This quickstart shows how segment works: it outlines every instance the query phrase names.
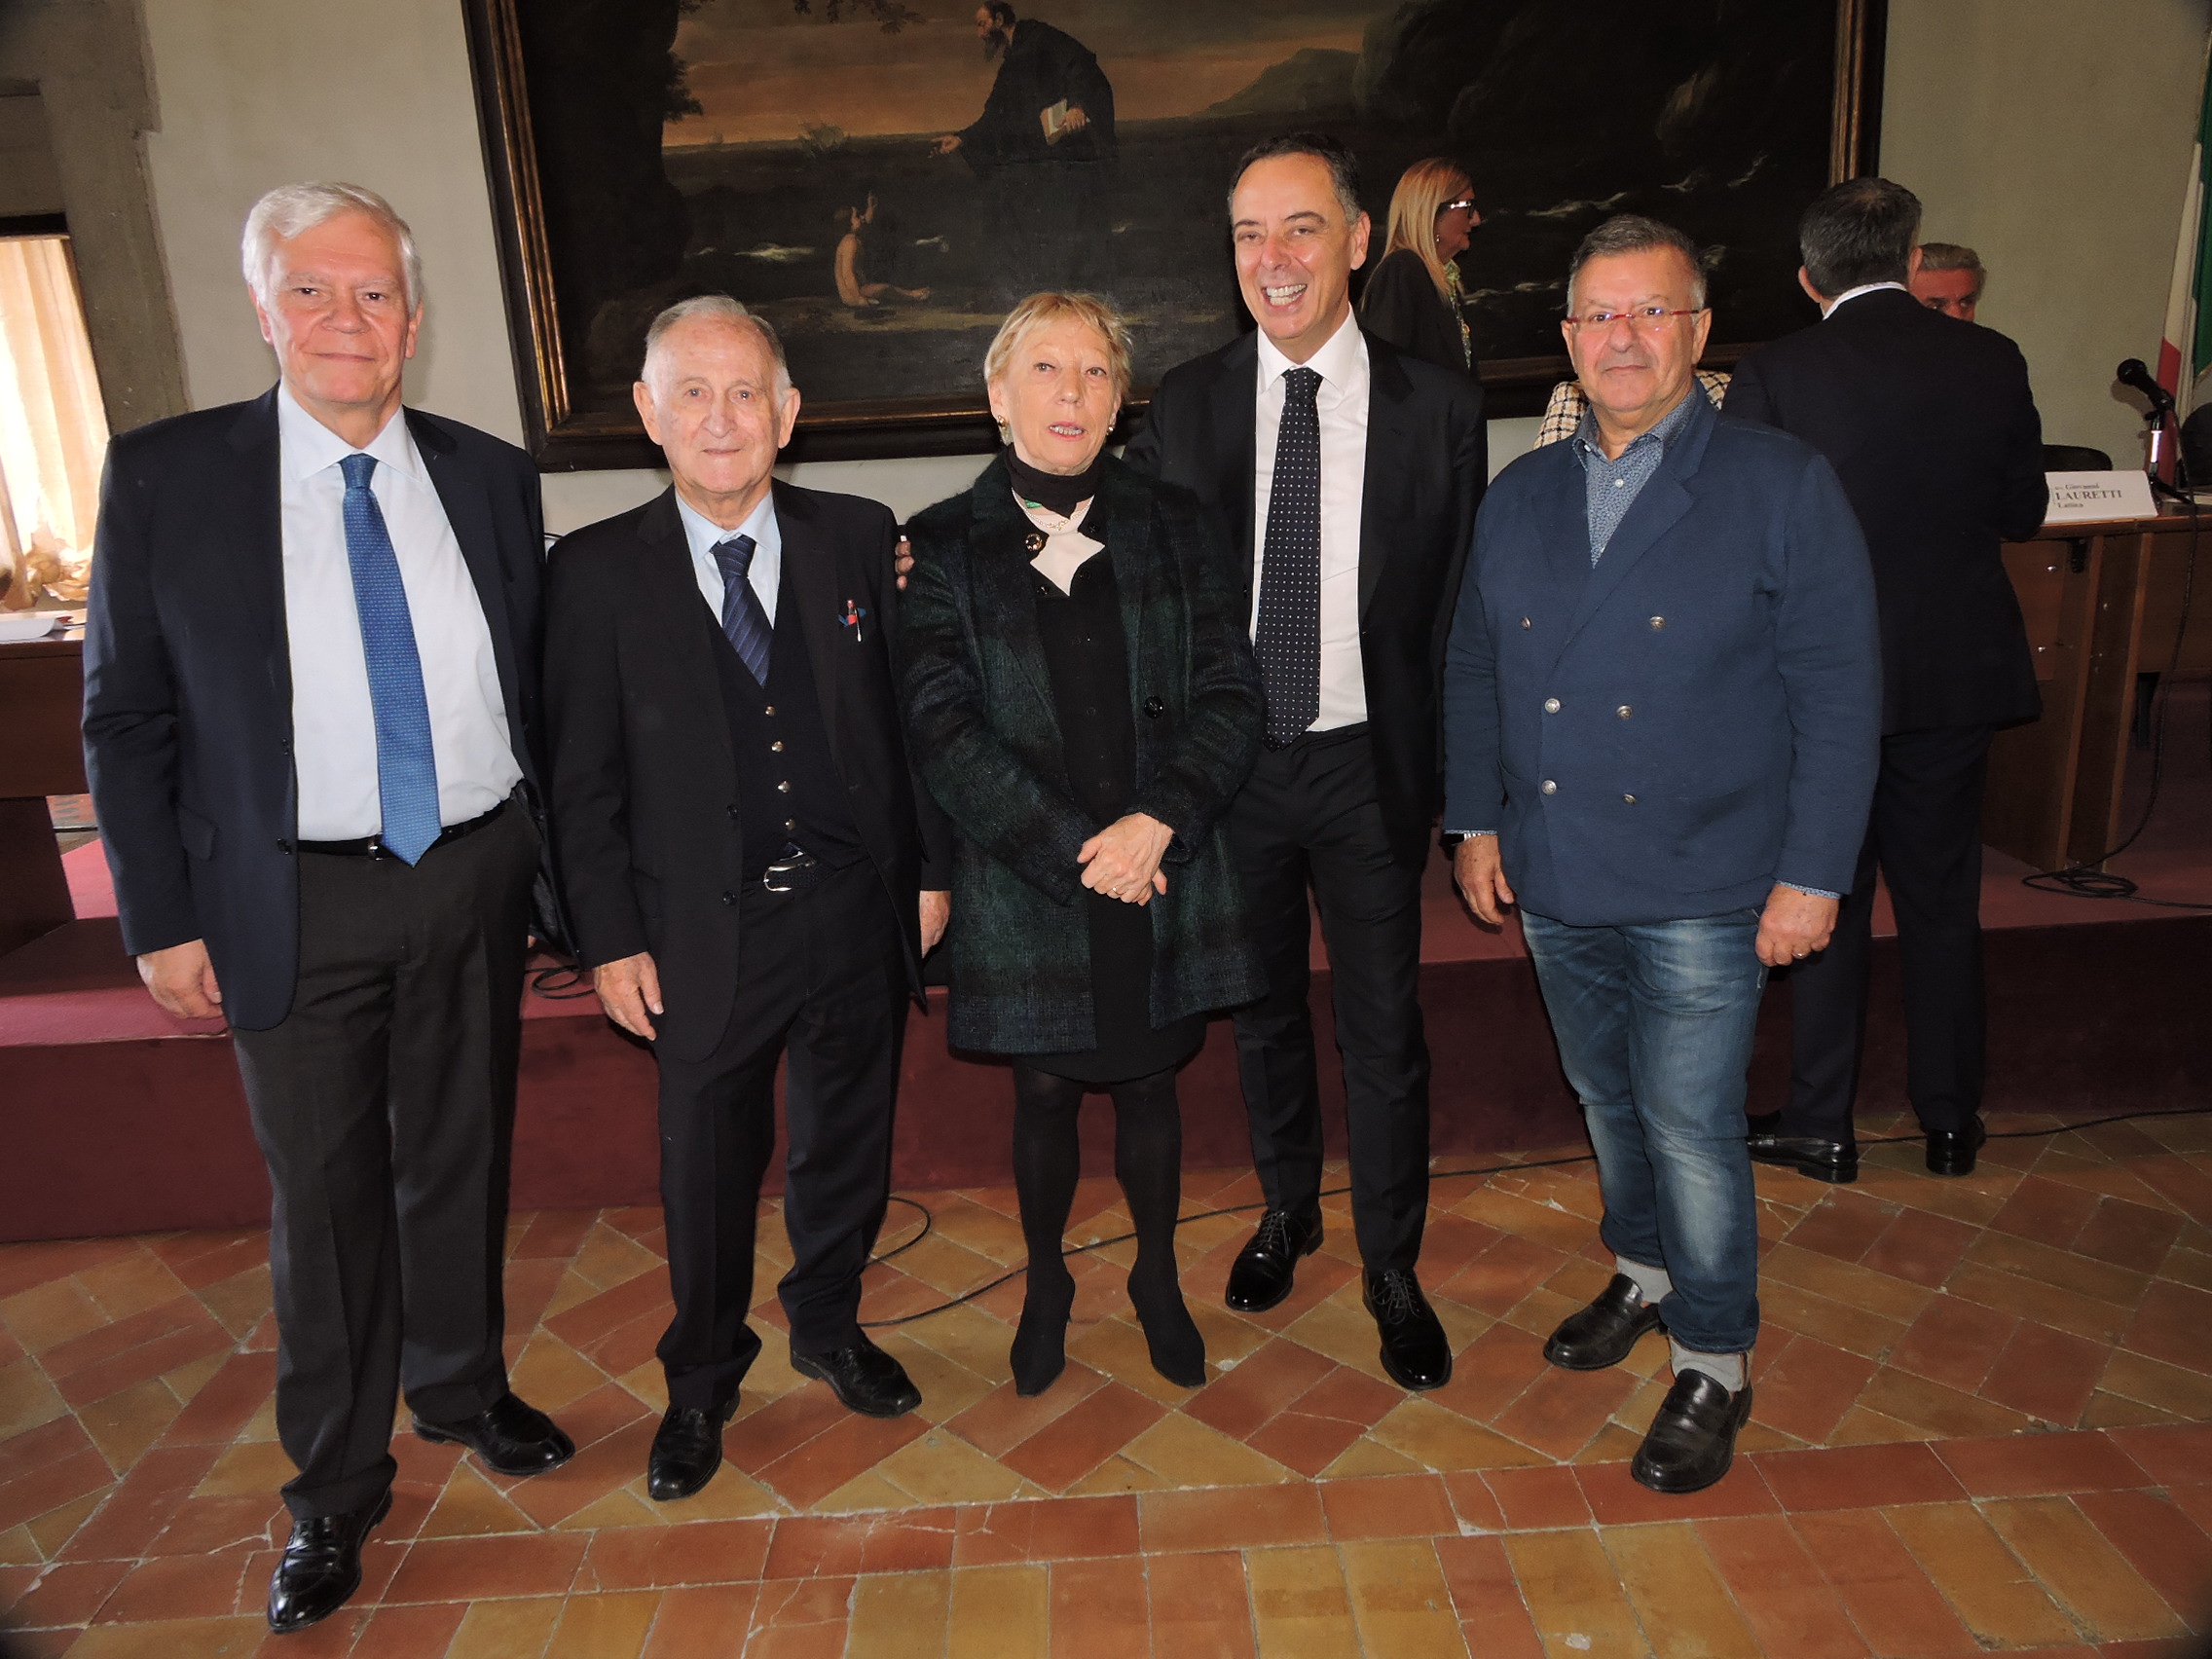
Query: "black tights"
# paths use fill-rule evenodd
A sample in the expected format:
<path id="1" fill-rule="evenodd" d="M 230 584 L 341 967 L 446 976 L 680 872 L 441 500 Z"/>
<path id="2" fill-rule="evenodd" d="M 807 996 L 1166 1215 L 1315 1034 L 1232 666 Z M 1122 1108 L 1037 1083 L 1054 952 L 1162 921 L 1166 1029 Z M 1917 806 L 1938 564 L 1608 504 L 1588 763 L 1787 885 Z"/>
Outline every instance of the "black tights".
<path id="1" fill-rule="evenodd" d="M 1059 1368 L 1059 1329 L 1064 1327 L 1074 1289 L 1063 1256 L 1065 1232 L 1080 1172 L 1079 1117 L 1087 1086 L 1016 1063 L 1014 1166 L 1022 1229 L 1029 1258 L 1027 1301 L 1014 1353 L 1017 1383 L 1046 1384 Z M 1181 1381 L 1196 1366 L 1202 1377 L 1202 1346 L 1181 1300 L 1173 1242 L 1180 1198 L 1181 1123 L 1173 1068 L 1110 1087 L 1116 1114 L 1116 1169 L 1136 1232 L 1137 1257 L 1128 1280 L 1131 1298 L 1162 1372 Z"/>
<path id="2" fill-rule="evenodd" d="M 1014 1135 L 1014 1177 L 1033 1283 L 1066 1277 L 1064 1236 L 1080 1172 L 1079 1118 L 1087 1085 L 1018 1064 L 1014 1069 L 1016 1108 Z M 1180 1198 L 1181 1123 L 1173 1069 L 1110 1087 L 1116 1114 L 1115 1171 L 1127 1202 L 1137 1236 L 1137 1261 L 1131 1281 L 1163 1288 L 1175 1280 L 1174 1234 Z"/>

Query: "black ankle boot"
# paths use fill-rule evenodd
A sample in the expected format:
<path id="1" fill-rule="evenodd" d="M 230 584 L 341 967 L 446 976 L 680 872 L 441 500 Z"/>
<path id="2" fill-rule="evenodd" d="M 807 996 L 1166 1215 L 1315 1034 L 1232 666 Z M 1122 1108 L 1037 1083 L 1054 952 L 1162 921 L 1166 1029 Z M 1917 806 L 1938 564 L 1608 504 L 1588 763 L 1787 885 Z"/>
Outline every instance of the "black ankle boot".
<path id="1" fill-rule="evenodd" d="M 1010 1363 L 1017 1393 L 1025 1398 L 1043 1393 L 1058 1378 L 1065 1366 L 1064 1342 L 1072 1308 L 1074 1282 L 1063 1269 L 1056 1281 L 1041 1279 L 1032 1267 L 1023 1307 L 1010 1354 Z"/>
<path id="2" fill-rule="evenodd" d="M 1132 1306 L 1145 1335 L 1152 1364 L 1160 1375 L 1181 1387 L 1199 1387 L 1208 1380 L 1203 1339 L 1189 1312 L 1176 1278 L 1170 1274 L 1162 1281 L 1131 1273 L 1128 1286 Z"/>

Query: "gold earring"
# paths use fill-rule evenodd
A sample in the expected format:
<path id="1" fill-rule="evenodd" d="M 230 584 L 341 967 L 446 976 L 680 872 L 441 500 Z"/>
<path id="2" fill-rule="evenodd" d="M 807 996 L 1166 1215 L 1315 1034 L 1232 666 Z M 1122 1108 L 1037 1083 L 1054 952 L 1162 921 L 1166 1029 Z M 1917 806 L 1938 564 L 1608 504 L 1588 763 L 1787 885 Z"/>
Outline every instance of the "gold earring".
<path id="1" fill-rule="evenodd" d="M 996 424 L 1002 444 L 1011 444 L 1012 435 L 1010 423 L 1003 419 L 997 419 Z"/>

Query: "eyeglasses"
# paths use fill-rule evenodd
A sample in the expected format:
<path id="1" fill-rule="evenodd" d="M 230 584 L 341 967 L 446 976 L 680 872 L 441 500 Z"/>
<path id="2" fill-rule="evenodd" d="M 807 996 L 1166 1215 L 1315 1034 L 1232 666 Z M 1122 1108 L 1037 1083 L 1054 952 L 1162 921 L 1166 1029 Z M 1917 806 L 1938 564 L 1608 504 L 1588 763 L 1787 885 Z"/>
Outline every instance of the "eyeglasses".
<path id="1" fill-rule="evenodd" d="M 1577 316 L 1571 315 L 1567 320 L 1576 328 L 1603 332 L 1621 320 L 1628 322 L 1634 331 L 1641 334 L 1654 334 L 1666 331 L 1675 317 L 1698 315 L 1703 308 L 1672 310 L 1657 305 L 1619 312 L 1596 311 Z"/>
<path id="2" fill-rule="evenodd" d="M 1448 202 L 1440 205 L 1437 211 L 1439 216 L 1447 212 L 1463 209 L 1474 210 L 1477 204 L 1473 199 L 1468 198 Z"/>

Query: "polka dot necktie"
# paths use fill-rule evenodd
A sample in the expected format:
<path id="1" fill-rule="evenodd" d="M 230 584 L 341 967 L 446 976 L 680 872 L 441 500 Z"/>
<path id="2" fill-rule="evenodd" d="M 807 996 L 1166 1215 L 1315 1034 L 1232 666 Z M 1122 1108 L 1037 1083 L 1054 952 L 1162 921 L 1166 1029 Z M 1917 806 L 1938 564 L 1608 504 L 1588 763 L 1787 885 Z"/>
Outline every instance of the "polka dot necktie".
<path id="1" fill-rule="evenodd" d="M 768 682 L 772 657 L 772 630 L 763 606 L 749 579 L 750 565 L 757 544 L 752 536 L 741 535 L 716 544 L 712 551 L 724 578 L 724 592 L 721 614 L 722 628 L 748 670 L 764 689 Z"/>
<path id="2" fill-rule="evenodd" d="M 1262 577 L 1254 645 L 1267 699 L 1266 737 L 1272 747 L 1285 746 L 1309 727 L 1319 713 L 1320 454 L 1316 395 L 1321 377 L 1310 368 L 1297 367 L 1284 374 L 1284 400 L 1275 452 L 1263 551 Z"/>
<path id="3" fill-rule="evenodd" d="M 339 462 L 345 485 L 342 515 L 358 625 L 361 635 L 374 722 L 383 847 L 412 866 L 443 832 L 431 729 L 418 647 L 407 598 L 387 527 L 369 481 L 377 462 L 375 457 L 355 452 Z"/>

